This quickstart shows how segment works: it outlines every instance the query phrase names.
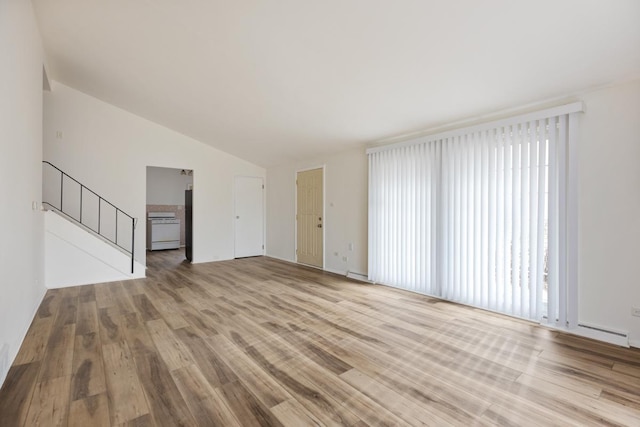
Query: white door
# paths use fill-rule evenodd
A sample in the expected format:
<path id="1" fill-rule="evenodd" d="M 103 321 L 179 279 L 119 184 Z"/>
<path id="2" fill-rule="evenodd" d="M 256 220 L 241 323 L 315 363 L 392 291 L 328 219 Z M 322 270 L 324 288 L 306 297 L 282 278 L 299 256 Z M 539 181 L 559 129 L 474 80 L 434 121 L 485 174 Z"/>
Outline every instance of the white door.
<path id="1" fill-rule="evenodd" d="M 263 211 L 263 195 L 264 189 L 262 177 L 243 177 L 239 176 L 235 178 L 235 258 L 264 255 L 264 243 L 263 238 L 264 234 L 263 223 L 264 216 Z"/>
<path id="2" fill-rule="evenodd" d="M 297 262 L 315 266 L 323 268 L 323 168 L 300 172 L 298 172 L 296 181 L 297 187 Z"/>

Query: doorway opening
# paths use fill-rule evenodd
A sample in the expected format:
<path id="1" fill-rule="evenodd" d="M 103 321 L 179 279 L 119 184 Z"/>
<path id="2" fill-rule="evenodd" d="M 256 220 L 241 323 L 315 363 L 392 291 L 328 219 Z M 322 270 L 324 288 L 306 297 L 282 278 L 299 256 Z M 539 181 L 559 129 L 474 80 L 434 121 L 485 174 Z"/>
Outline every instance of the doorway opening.
<path id="1" fill-rule="evenodd" d="M 179 263 L 192 260 L 192 236 L 193 232 L 192 219 L 193 186 L 194 176 L 193 170 L 186 169 L 148 166 L 146 172 L 146 240 L 147 268 L 153 268 L 154 263 L 159 262 L 165 265 L 169 262 Z"/>

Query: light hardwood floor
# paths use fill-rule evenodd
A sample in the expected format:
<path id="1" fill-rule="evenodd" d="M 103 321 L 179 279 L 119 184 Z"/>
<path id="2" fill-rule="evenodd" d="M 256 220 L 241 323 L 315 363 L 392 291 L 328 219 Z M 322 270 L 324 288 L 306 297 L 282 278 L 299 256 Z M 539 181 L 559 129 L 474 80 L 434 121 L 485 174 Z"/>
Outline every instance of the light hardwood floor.
<path id="1" fill-rule="evenodd" d="M 48 291 L 0 393 L 0 426 L 64 425 L 81 426 L 157 425 L 246 426 L 272 425 L 302 426 L 309 425 L 640 425 L 640 350 L 620 348 L 548 330 L 534 324 L 382 286 L 367 285 L 327 273 L 266 258 L 256 258 L 192 265 L 182 262 L 182 252 L 172 251 L 150 254 L 147 279 Z"/>

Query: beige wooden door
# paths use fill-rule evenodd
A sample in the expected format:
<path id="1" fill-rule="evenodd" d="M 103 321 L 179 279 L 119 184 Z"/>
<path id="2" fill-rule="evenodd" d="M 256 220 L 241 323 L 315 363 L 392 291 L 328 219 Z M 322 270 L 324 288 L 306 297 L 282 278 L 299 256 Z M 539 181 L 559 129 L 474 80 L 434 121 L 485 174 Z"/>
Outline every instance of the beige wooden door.
<path id="1" fill-rule="evenodd" d="M 297 187 L 297 262 L 323 268 L 323 172 L 322 168 L 306 171 L 298 172 L 296 181 Z"/>

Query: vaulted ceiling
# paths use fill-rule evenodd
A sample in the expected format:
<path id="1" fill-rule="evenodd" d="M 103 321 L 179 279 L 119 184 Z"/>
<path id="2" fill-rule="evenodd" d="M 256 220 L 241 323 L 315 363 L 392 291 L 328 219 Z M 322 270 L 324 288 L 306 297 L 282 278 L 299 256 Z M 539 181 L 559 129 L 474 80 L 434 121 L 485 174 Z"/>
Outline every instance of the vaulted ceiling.
<path id="1" fill-rule="evenodd" d="M 636 0 L 321 0 L 55 0 L 33 0 L 46 52 L 50 78 L 264 167 L 330 153 L 474 116 L 572 93 L 588 88 L 640 76 L 640 1 Z"/>

